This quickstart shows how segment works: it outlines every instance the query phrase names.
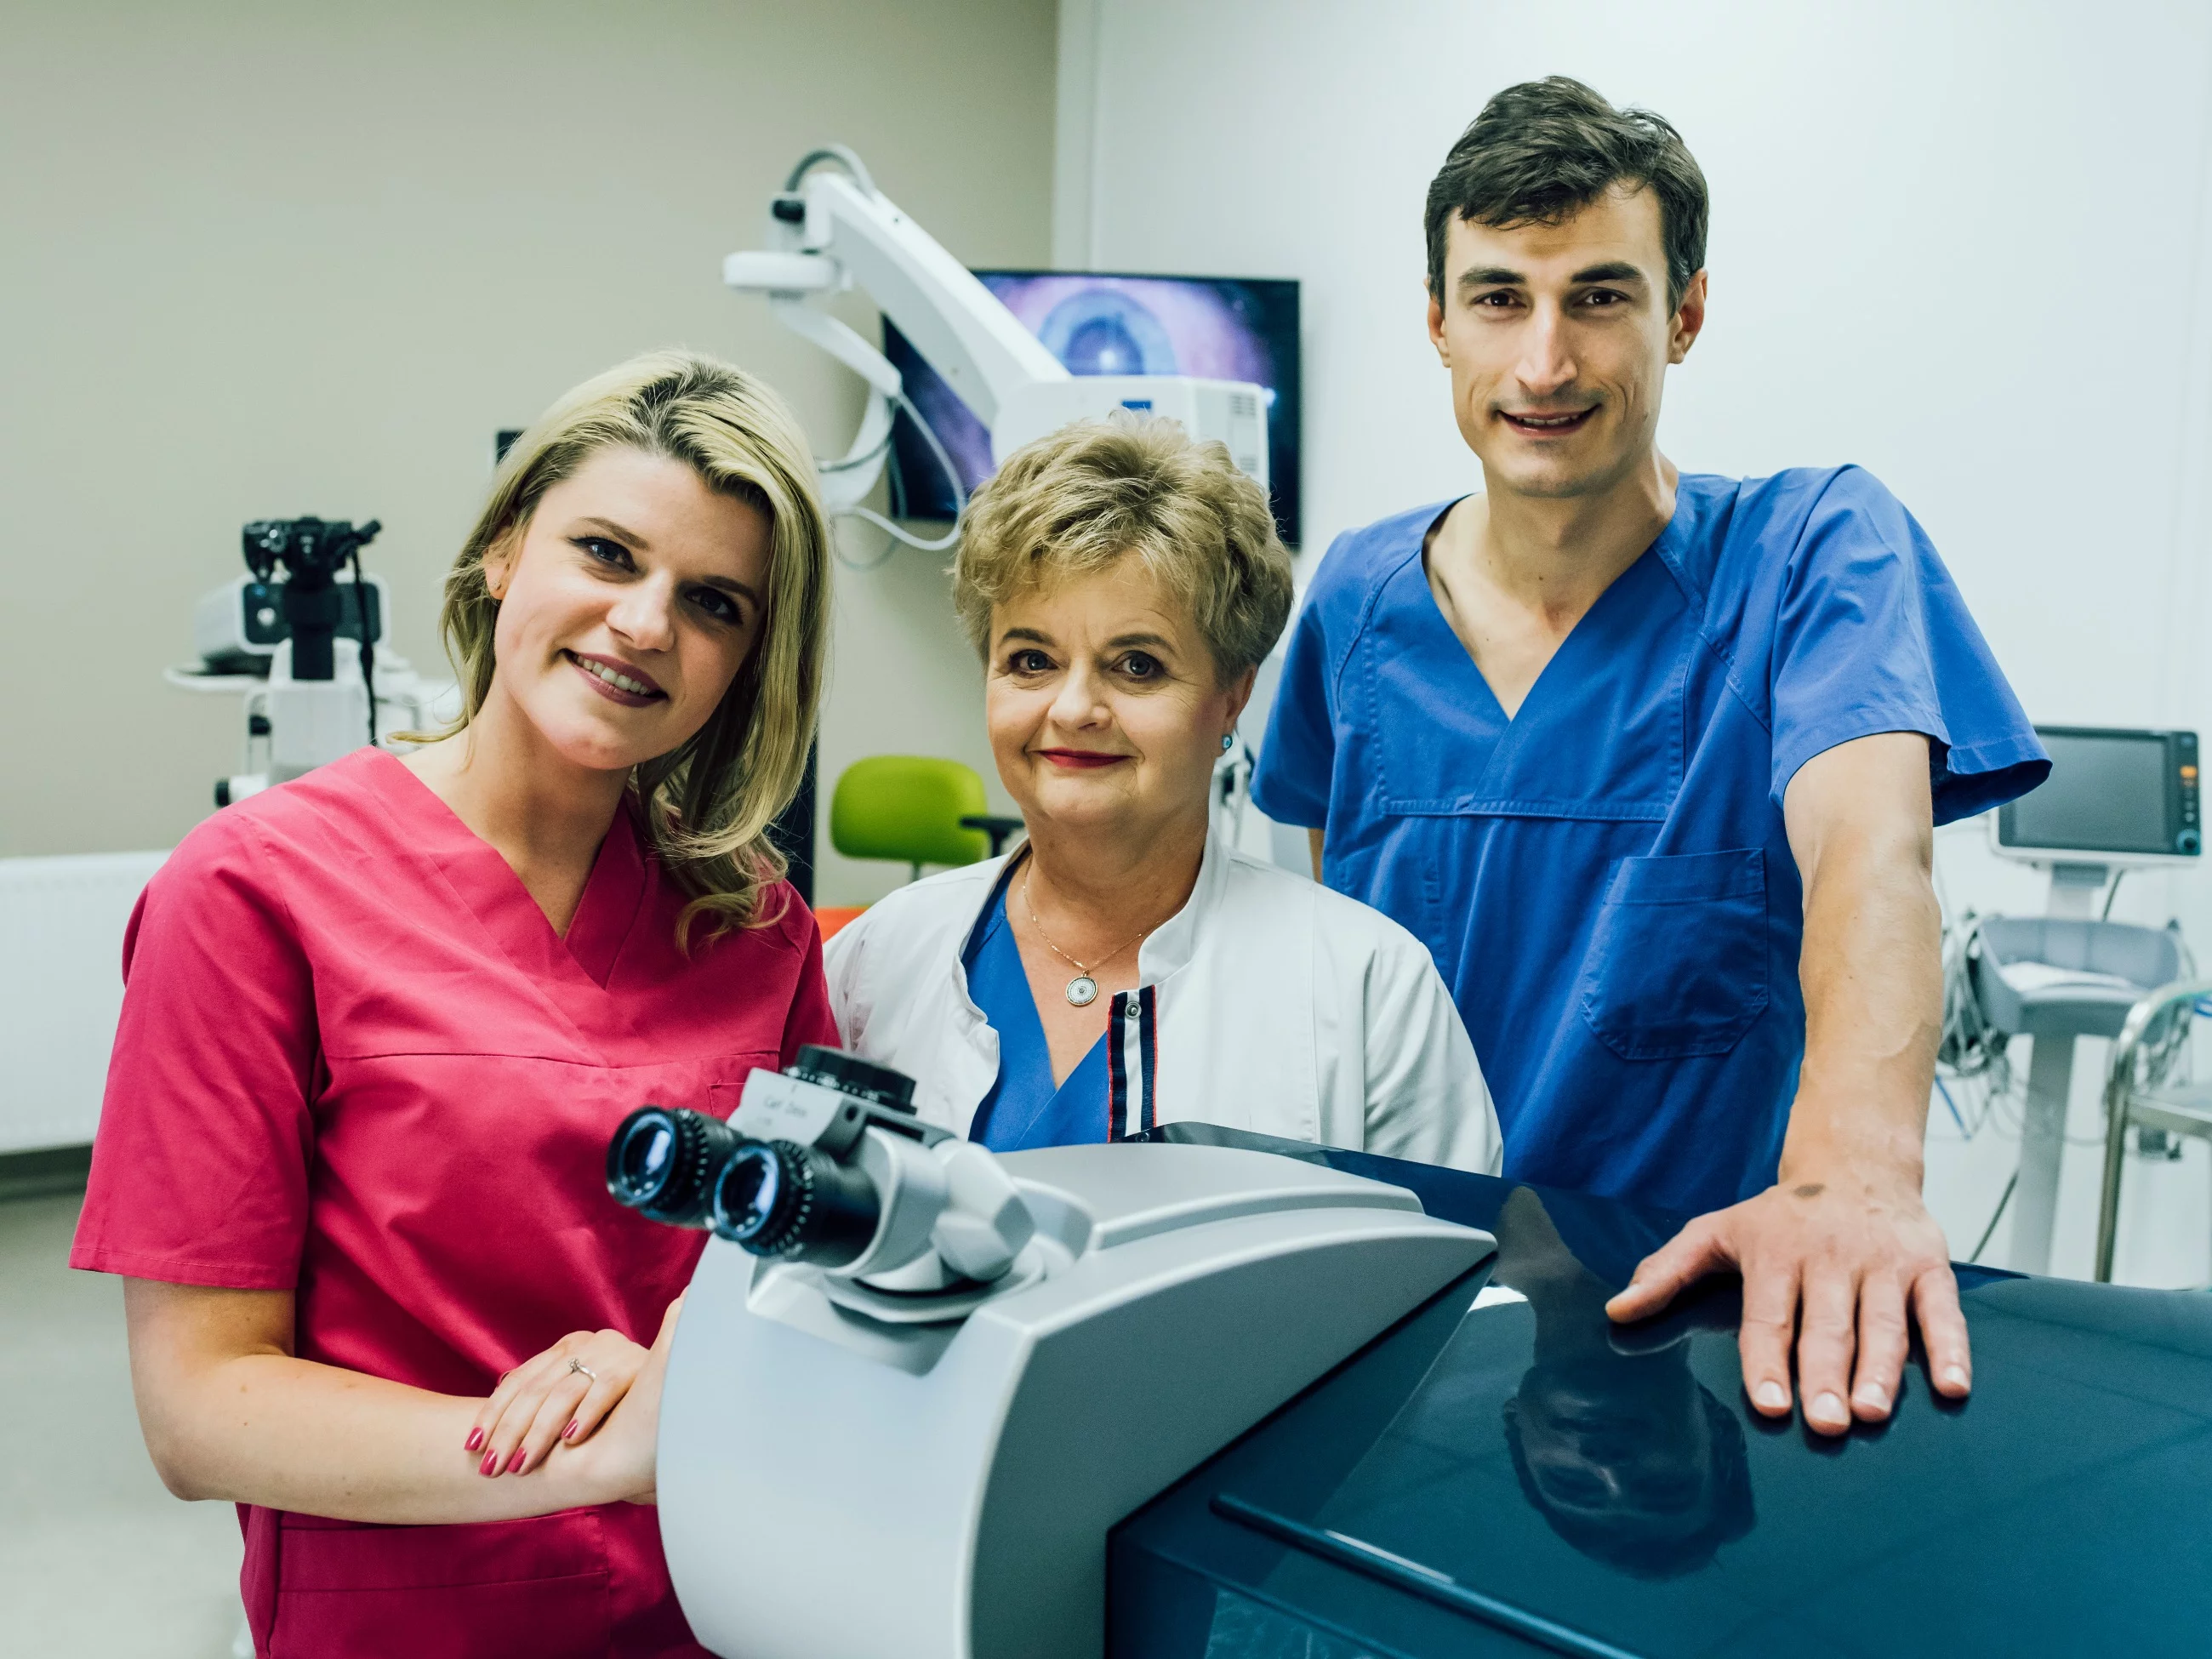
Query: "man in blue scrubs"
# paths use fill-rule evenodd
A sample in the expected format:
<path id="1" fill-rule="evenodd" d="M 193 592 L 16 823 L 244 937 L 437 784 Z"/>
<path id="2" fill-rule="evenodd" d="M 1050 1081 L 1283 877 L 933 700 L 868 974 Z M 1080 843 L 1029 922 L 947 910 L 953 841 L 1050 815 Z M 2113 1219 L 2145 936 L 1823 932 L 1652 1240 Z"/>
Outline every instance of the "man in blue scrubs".
<path id="1" fill-rule="evenodd" d="M 1990 809 L 2040 782 L 2049 763 L 1930 543 L 1905 508 L 1869 474 L 1848 467 L 1742 480 L 1680 473 L 1655 447 L 1664 371 L 1685 359 L 1705 318 L 1704 177 L 1671 125 L 1557 77 L 1500 93 L 1453 148 L 1428 195 L 1429 331 L 1486 488 L 1340 537 L 1318 569 L 1290 644 L 1253 798 L 1276 821 L 1313 826 L 1321 878 L 1393 915 L 1428 943 L 1465 1018 L 1498 1106 L 1510 1176 L 1635 1199 L 1698 1218 L 1644 1264 L 1608 1310 L 1617 1320 L 1651 1315 L 1699 1274 L 1735 1266 L 1744 1275 L 1743 1377 L 1754 1407 L 1771 1417 L 1790 1412 L 1792 1345 L 1807 1423 L 1829 1434 L 1890 1414 L 1917 1318 L 1937 1390 L 1963 1397 L 1972 1364 L 1942 1233 L 1921 1201 L 1923 1135 L 1940 1018 L 1939 915 L 1929 883 L 1933 824 Z"/>

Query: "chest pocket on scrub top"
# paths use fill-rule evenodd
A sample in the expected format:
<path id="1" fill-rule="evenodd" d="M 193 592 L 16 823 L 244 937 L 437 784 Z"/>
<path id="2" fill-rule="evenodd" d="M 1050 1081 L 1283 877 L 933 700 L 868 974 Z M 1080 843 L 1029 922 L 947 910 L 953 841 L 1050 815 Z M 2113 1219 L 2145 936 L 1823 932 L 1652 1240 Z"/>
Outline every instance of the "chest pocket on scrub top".
<path id="1" fill-rule="evenodd" d="M 1711 853 L 1623 859 L 1614 867 L 1584 958 L 1577 991 L 1583 1018 L 1597 1037 L 1622 1059 L 1639 1060 L 1720 1054 L 1735 1046 L 1769 1003 L 1763 849 L 1744 848 Z"/>

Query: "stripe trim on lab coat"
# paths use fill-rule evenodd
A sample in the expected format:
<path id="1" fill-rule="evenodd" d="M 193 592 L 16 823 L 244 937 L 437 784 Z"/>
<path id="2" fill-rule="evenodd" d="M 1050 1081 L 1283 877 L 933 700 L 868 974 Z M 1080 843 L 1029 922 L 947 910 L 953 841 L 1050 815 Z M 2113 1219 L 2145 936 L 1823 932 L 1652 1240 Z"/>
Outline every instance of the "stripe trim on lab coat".
<path id="1" fill-rule="evenodd" d="M 1157 987 L 1146 986 L 1115 994 L 1110 1010 L 1107 1054 L 1109 1071 L 1109 1140 L 1121 1140 L 1157 1127 L 1155 1111 L 1157 1053 L 1155 1011 Z M 1136 1093 L 1132 1109 L 1131 1078 L 1136 1079 Z"/>

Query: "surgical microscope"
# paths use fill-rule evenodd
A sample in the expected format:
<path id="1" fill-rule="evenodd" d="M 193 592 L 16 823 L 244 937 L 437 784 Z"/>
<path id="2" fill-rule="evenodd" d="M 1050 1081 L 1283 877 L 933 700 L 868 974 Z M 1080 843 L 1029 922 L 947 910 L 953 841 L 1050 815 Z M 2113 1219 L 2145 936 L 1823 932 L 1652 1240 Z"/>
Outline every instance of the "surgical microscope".
<path id="1" fill-rule="evenodd" d="M 878 189 L 861 158 L 844 145 L 830 144 L 807 152 L 769 203 L 766 250 L 734 252 L 725 260 L 722 280 L 732 289 L 765 295 L 775 319 L 859 374 L 868 387 L 861 426 L 843 458 L 819 462 L 823 504 L 831 515 L 860 517 L 915 546 L 948 547 L 957 533 L 926 544 L 861 505 L 884 470 L 896 415 L 902 408 L 933 448 L 937 441 L 926 420 L 908 403 L 900 371 L 852 328 L 811 303 L 858 287 L 874 301 L 988 430 L 994 461 L 1074 421 L 1127 410 L 1176 419 L 1195 438 L 1224 442 L 1235 465 L 1264 486 L 1268 483 L 1265 392 L 1254 384 L 1181 375 L 1073 375 L 978 279 Z M 937 457 L 958 492 L 958 477 L 940 448 Z"/>
<path id="2" fill-rule="evenodd" d="M 404 658 L 378 651 L 388 605 L 383 582 L 362 573 L 360 551 L 380 532 L 381 524 L 306 518 L 254 520 L 242 528 L 246 573 L 202 597 L 193 617 L 198 666 L 166 670 L 167 682 L 183 690 L 243 696 L 246 722 L 241 770 L 216 781 L 213 799 L 219 808 L 407 729 L 447 723 L 457 708 L 456 687 L 422 678 Z"/>
<path id="3" fill-rule="evenodd" d="M 766 297 L 774 319 L 858 373 L 868 386 L 861 426 L 844 457 L 819 462 L 821 499 L 830 515 L 860 517 L 919 547 L 949 547 L 959 532 L 926 543 L 861 505 L 883 474 L 896 414 L 903 408 L 933 447 L 938 441 L 906 398 L 900 371 L 855 331 L 814 303 L 858 287 L 878 305 L 988 429 L 994 459 L 1074 420 L 1129 410 L 1177 419 L 1196 437 L 1222 441 L 1237 467 L 1267 484 L 1266 393 L 1252 384 L 1179 375 L 1073 376 L 980 281 L 878 189 L 863 161 L 848 148 L 832 144 L 808 152 L 769 202 L 766 249 L 729 254 L 721 270 L 726 286 Z M 246 574 L 204 596 L 194 617 L 198 665 L 166 671 L 169 684 L 245 697 L 246 752 L 240 771 L 216 783 L 219 807 L 404 730 L 450 726 L 459 716 L 458 687 L 417 676 L 408 664 L 379 647 L 387 610 L 382 582 L 361 574 L 359 552 L 380 526 L 307 518 L 258 521 L 245 527 Z"/>
<path id="4" fill-rule="evenodd" d="M 752 1072 L 730 1120 L 645 1106 L 618 1127 L 606 1156 L 611 1194 L 649 1218 L 713 1231 L 683 1304 L 661 1401 L 657 1480 L 661 1534 L 677 1595 L 699 1640 L 730 1659 L 1094 1659 L 1103 1651 L 1107 1533 L 1113 1525 L 1404 1317 L 1482 1267 L 1496 1253 L 1491 1234 L 1427 1216 L 1411 1191 L 1268 1152 L 1218 1146 L 1117 1143 L 994 1153 L 919 1119 L 905 1075 L 836 1050 L 808 1046 L 783 1073 Z"/>

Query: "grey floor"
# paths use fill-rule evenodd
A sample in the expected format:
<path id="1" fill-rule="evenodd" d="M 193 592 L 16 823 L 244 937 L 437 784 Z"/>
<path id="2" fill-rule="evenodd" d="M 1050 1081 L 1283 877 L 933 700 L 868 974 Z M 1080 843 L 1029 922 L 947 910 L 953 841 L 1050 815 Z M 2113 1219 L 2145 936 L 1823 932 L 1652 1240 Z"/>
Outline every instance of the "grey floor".
<path id="1" fill-rule="evenodd" d="M 106 1276 L 72 1273 L 64 1265 L 81 1196 L 69 1194 L 0 1200 L 0 1651 L 17 1659 L 227 1659 L 240 1619 L 236 1581 L 241 1551 L 234 1510 L 228 1504 L 180 1503 L 163 1489 L 143 1448 L 131 1396 L 118 1281 Z"/>

